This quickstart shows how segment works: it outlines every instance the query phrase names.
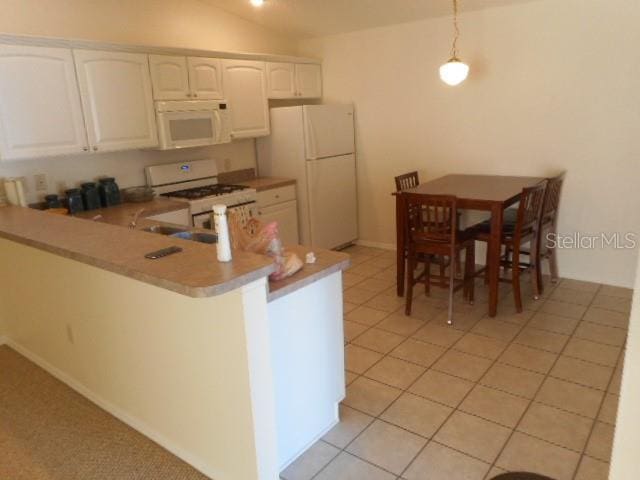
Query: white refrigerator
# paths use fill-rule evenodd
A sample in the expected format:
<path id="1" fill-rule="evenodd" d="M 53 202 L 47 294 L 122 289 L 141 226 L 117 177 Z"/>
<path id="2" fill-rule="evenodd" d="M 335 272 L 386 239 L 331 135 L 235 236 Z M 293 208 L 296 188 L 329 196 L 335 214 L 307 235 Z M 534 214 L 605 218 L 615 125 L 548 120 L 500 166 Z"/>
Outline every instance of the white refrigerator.
<path id="1" fill-rule="evenodd" d="M 270 109 L 271 136 L 258 139 L 257 144 L 259 176 L 266 176 L 296 178 L 297 183 L 298 212 L 301 244 L 330 249 L 350 244 L 357 239 L 357 210 L 356 169 L 353 112 L 353 105 L 305 105 L 301 106 L 274 108 Z"/>

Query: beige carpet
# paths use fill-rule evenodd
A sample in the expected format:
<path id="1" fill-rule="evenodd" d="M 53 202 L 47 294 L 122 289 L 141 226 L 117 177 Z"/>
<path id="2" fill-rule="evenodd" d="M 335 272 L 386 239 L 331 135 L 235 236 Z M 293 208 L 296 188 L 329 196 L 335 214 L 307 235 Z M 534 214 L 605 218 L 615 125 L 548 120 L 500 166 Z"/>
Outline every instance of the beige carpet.
<path id="1" fill-rule="evenodd" d="M 0 480 L 91 480 L 95 479 L 176 480 L 206 480 L 206 477 L 158 445 L 121 422 L 80 395 L 8 347 L 0 346 Z"/>

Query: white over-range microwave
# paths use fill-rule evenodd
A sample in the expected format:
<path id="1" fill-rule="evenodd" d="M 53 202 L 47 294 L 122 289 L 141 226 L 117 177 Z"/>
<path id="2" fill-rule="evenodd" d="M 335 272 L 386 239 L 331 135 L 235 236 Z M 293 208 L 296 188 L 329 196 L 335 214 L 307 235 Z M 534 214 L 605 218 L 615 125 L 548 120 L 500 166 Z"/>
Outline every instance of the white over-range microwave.
<path id="1" fill-rule="evenodd" d="M 227 103 L 223 101 L 207 100 L 193 100 L 191 101 L 156 101 L 155 106 L 159 140 L 159 149 L 164 150 L 204 146 L 231 142 L 231 121 Z"/>

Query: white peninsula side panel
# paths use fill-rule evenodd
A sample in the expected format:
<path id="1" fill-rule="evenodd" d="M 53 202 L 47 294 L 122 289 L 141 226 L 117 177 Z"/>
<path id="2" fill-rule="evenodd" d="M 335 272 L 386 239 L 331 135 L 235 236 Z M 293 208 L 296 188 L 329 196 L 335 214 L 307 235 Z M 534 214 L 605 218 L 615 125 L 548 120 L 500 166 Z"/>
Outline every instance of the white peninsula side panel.
<path id="1" fill-rule="evenodd" d="M 343 314 L 342 291 L 342 272 L 339 271 L 296 291 L 268 303 L 268 312 L 271 340 L 271 355 L 275 390 L 279 469 L 283 470 L 339 421 L 338 406 L 345 396 Z"/>

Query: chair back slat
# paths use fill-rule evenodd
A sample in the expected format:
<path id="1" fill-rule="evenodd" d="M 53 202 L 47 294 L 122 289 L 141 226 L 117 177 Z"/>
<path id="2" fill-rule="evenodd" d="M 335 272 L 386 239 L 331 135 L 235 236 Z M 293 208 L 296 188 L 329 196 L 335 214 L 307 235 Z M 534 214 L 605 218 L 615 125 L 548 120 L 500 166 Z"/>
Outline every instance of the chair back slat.
<path id="1" fill-rule="evenodd" d="M 403 193 L 405 209 L 405 224 L 407 228 L 409 244 L 423 244 L 434 243 L 455 245 L 456 235 L 457 198 L 453 196 L 430 195 Z"/>
<path id="2" fill-rule="evenodd" d="M 560 197 L 565 175 L 564 173 L 553 178 L 548 179 L 544 202 L 542 212 L 541 224 L 545 225 L 550 224 L 555 224 L 556 219 L 559 207 Z"/>
<path id="3" fill-rule="evenodd" d="M 400 175 L 395 177 L 396 191 L 403 191 L 408 189 L 413 188 L 419 185 L 419 177 L 417 171 L 413 171 L 405 174 Z"/>
<path id="4" fill-rule="evenodd" d="M 546 184 L 546 180 L 535 186 L 523 189 L 518 210 L 515 232 L 517 237 L 521 237 L 530 233 L 537 231 L 541 216 L 545 196 Z"/>

